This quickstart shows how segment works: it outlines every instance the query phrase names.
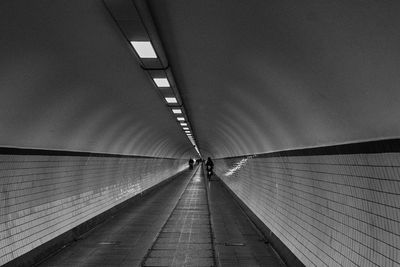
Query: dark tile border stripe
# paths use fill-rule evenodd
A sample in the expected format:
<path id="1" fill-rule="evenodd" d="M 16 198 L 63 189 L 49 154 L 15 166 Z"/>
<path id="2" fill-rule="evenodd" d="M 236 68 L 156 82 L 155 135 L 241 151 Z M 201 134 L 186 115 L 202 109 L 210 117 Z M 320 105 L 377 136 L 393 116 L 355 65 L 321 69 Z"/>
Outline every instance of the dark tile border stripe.
<path id="1" fill-rule="evenodd" d="M 230 159 L 248 157 L 258 157 L 262 158 L 277 157 L 300 156 L 327 155 L 350 154 L 360 154 L 383 153 L 391 153 L 400 152 L 400 139 L 396 138 L 397 139 L 390 139 L 370 141 L 354 143 L 317 147 L 279 151 L 267 153 L 265 153 L 244 155 L 231 157 L 221 158 L 222 159 Z M 56 156 L 67 156 L 90 157 L 106 157 L 129 158 L 143 158 L 166 159 L 173 159 L 175 158 L 143 156 L 135 155 L 128 155 L 107 153 L 89 152 L 61 150 L 38 149 L 5 147 L 0 147 L 0 155 L 33 155 Z"/>
<path id="2" fill-rule="evenodd" d="M 317 147 L 298 149 L 278 151 L 274 152 L 266 153 L 254 154 L 238 156 L 222 158 L 219 159 L 229 159 L 249 157 L 265 158 L 280 157 L 310 156 L 323 155 L 332 155 L 355 154 L 361 154 L 384 153 L 393 153 L 400 152 L 400 139 L 390 139 L 361 142 Z"/>
<path id="3" fill-rule="evenodd" d="M 54 156 L 65 156 L 88 157 L 102 157 L 125 158 L 136 158 L 159 159 L 168 159 L 175 160 L 175 158 L 159 157 L 146 156 L 132 155 L 114 154 L 110 153 L 85 152 L 78 151 L 58 150 L 39 149 L 23 148 L 0 147 L 0 155 L 31 155 Z"/>

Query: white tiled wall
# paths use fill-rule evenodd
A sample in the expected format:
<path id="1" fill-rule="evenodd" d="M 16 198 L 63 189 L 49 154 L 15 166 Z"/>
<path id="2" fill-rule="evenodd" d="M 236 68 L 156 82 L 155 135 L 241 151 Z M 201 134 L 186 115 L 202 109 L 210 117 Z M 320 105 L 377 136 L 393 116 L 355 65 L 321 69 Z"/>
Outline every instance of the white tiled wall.
<path id="1" fill-rule="evenodd" d="M 171 176 L 182 170 L 186 167 L 186 161 L 166 159 L 144 158 L 83 157 L 70 156 L 0 155 L 0 266 L 67 231 L 114 206 Z"/>
<path id="2" fill-rule="evenodd" d="M 400 266 L 400 153 L 380 153 L 378 154 L 363 154 L 283 157 L 250 157 L 246 159 L 228 159 L 216 161 L 216 172 L 235 193 L 298 258 L 307 266 Z"/>

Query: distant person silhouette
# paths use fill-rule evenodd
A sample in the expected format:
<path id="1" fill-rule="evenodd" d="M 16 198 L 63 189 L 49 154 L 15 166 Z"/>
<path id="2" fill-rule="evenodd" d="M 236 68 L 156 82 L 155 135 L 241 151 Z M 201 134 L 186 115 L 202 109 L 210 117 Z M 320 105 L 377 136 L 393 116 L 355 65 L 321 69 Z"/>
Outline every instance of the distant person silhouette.
<path id="1" fill-rule="evenodd" d="M 206 165 L 207 175 L 208 179 L 211 180 L 211 175 L 212 177 L 213 173 L 214 164 L 210 157 L 209 156 L 205 164 Z"/>
<path id="2" fill-rule="evenodd" d="M 194 162 L 192 158 L 190 158 L 189 161 L 189 169 L 193 169 L 193 166 Z"/>

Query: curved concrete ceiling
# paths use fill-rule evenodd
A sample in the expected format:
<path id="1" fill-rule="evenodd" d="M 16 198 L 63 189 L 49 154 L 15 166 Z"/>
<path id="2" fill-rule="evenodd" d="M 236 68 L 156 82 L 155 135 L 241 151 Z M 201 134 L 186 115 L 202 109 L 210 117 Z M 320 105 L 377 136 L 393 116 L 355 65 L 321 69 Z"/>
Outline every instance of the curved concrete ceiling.
<path id="1" fill-rule="evenodd" d="M 321 1 L 317 0 L 299 1 L 280 0 L 268 1 L 253 0 L 247 1 L 222 0 L 218 1 L 150 0 L 149 4 L 167 55 L 191 119 L 200 150 L 215 157 L 224 157 L 305 147 L 398 137 L 400 133 L 400 88 L 400 3 L 396 1 Z"/>
<path id="2" fill-rule="evenodd" d="M 184 157 L 197 154 L 154 86 L 149 76 L 141 68 L 129 44 L 124 38 L 102 1 L 1 1 L 0 8 L 1 55 L 0 66 L 0 146 L 68 150 L 165 157 Z"/>
<path id="3" fill-rule="evenodd" d="M 149 6 L 192 126 L 198 145 L 204 156 L 226 157 L 332 144 L 399 137 L 400 86 L 400 3 L 396 1 L 321 1 L 317 0 L 227 1 L 148 0 Z M 0 146 L 71 150 L 166 157 L 186 157 L 195 152 L 146 73 L 140 67 L 129 44 L 101 1 L 96 0 L 52 1 L 10 1 L 0 1 L 0 74 Z"/>

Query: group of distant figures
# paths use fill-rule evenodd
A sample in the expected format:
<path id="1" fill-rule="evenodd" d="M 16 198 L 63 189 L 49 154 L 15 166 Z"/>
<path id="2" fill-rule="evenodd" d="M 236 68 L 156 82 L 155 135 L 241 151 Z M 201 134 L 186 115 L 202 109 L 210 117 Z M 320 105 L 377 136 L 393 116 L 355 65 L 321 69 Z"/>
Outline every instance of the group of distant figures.
<path id="1" fill-rule="evenodd" d="M 211 177 L 213 174 L 214 163 L 213 162 L 209 156 L 206 162 L 205 160 L 205 165 L 207 173 L 208 180 L 209 179 L 211 179 Z M 191 158 L 189 160 L 189 169 L 193 169 L 195 161 Z M 204 159 L 198 158 L 200 159 L 196 159 L 196 165 L 200 164 L 200 163 L 204 162 Z"/>

